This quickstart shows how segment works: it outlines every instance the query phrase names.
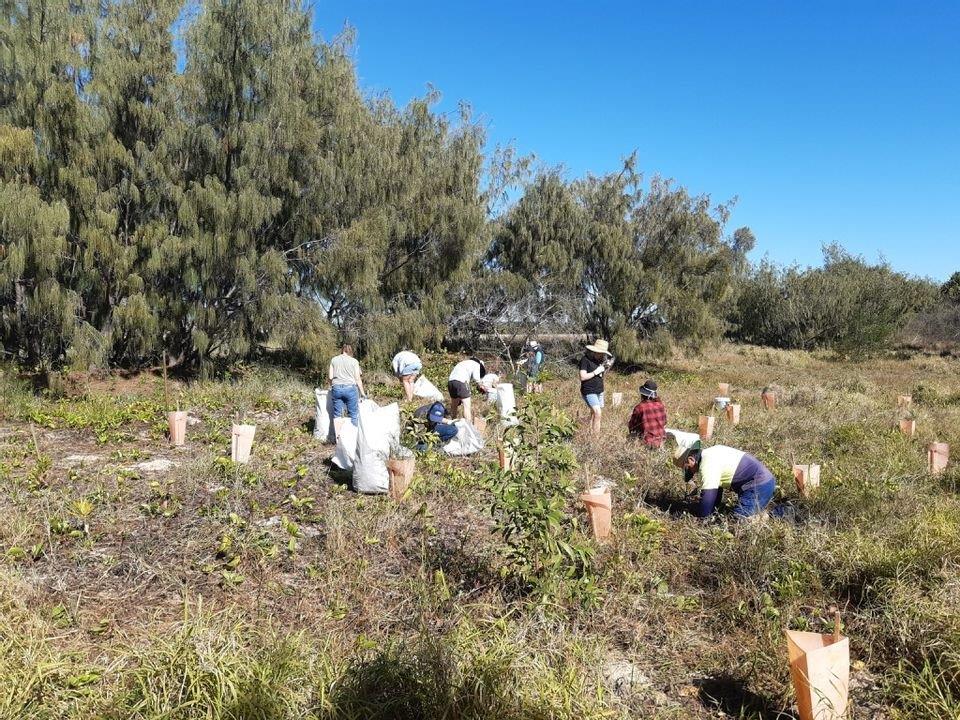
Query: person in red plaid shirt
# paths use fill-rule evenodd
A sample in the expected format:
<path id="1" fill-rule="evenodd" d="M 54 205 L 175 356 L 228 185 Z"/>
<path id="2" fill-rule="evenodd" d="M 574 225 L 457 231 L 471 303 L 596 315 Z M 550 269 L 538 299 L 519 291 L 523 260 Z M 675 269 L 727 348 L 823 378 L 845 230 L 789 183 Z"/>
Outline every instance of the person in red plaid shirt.
<path id="1" fill-rule="evenodd" d="M 629 433 L 641 439 L 648 447 L 661 448 L 665 439 L 666 411 L 663 402 L 659 399 L 657 391 L 657 382 L 648 379 L 639 389 L 641 400 L 634 408 L 628 424 Z"/>

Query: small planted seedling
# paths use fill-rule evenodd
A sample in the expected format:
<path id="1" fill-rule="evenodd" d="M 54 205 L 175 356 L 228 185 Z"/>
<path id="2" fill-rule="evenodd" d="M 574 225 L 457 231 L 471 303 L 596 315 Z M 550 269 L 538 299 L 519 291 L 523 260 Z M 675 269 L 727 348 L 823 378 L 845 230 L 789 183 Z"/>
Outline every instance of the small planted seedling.
<path id="1" fill-rule="evenodd" d="M 899 430 L 906 438 L 912 439 L 916 432 L 916 421 L 911 418 L 904 418 L 899 421 Z"/>
<path id="2" fill-rule="evenodd" d="M 834 611 L 834 623 L 833 632 L 828 634 L 794 631 L 786 631 L 791 678 L 794 686 L 800 720 L 839 720 L 846 717 L 850 666 L 849 655 L 849 640 L 841 635 L 841 625 L 839 612 Z"/>
<path id="3" fill-rule="evenodd" d="M 934 442 L 929 445 L 928 450 L 928 469 L 931 474 L 938 475 L 945 471 L 949 463 L 949 444 L 940 442 Z"/>
<path id="4" fill-rule="evenodd" d="M 256 429 L 256 425 L 246 424 L 235 424 L 232 426 L 231 449 L 231 460 L 236 463 L 244 464 L 249 461 Z"/>
<path id="5" fill-rule="evenodd" d="M 740 403 L 731 403 L 726 408 L 726 414 L 727 420 L 730 424 L 735 426 L 740 423 L 741 407 Z"/>
<path id="6" fill-rule="evenodd" d="M 708 440 L 712 438 L 715 424 L 715 416 L 699 416 L 698 429 L 699 434 L 702 440 Z"/>
<path id="7" fill-rule="evenodd" d="M 400 502 L 406 495 L 414 474 L 416 463 L 415 454 L 410 450 L 396 443 L 391 447 L 390 456 L 386 464 L 389 476 L 389 496 L 395 501 Z"/>
<path id="8" fill-rule="evenodd" d="M 793 473 L 798 490 L 803 497 L 809 497 L 820 484 L 820 466 L 816 464 L 803 465 L 795 464 L 793 467 Z"/>
<path id="9" fill-rule="evenodd" d="M 612 523 L 612 500 L 609 486 L 600 486 L 592 489 L 588 492 L 580 495 L 580 499 L 584 503 L 594 536 L 598 540 L 602 541 L 610 536 Z"/>
<path id="10" fill-rule="evenodd" d="M 777 405 L 777 391 L 772 387 L 768 386 L 761 392 L 761 400 L 764 408 L 769 411 L 775 410 Z"/>

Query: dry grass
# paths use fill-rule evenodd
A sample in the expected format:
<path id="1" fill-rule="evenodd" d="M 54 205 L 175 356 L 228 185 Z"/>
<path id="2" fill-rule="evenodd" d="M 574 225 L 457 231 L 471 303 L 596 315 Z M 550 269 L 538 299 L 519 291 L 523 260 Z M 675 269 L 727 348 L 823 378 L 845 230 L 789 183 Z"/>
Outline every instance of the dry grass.
<path id="1" fill-rule="evenodd" d="M 178 396 L 199 422 L 189 427 L 187 448 L 169 448 L 163 436 L 161 381 L 150 377 L 62 402 L 35 396 L 5 371 L 0 414 L 0 548 L 7 558 L 0 572 L 0 676 L 8 689 L 0 696 L 0 716 L 41 718 L 80 717 L 208 718 L 445 717 L 776 717 L 791 706 L 783 629 L 830 629 L 826 606 L 840 604 L 854 659 L 856 717 L 948 717 L 960 714 L 960 618 L 960 502 L 956 469 L 937 480 L 926 474 L 924 447 L 936 438 L 960 449 L 960 363 L 946 358 L 918 356 L 849 363 L 818 355 L 726 346 L 701 357 L 672 360 L 646 369 L 660 384 L 673 426 L 693 430 L 723 381 L 743 406 L 742 424 L 734 429 L 718 418 L 715 440 L 758 454 L 779 477 L 779 500 L 795 507 L 793 518 L 738 525 L 696 521 L 683 513 L 683 485 L 665 457 L 626 440 L 624 429 L 642 374 L 612 376 L 606 390 L 625 392 L 624 406 L 608 409 L 601 436 L 575 438 L 584 484 L 601 474 L 615 481 L 615 537 L 599 553 L 600 606 L 548 613 L 505 592 L 481 481 L 494 452 L 465 459 L 421 457 L 411 499 L 404 504 L 357 495 L 329 476 L 329 449 L 314 442 L 306 425 L 313 412 L 310 384 L 279 371 L 257 370 L 237 379 L 184 385 Z M 225 462 L 231 420 L 240 413 L 258 424 L 254 458 L 246 468 Z M 800 461 L 821 463 L 824 487 L 812 500 L 798 498 L 789 466 Z M 582 413 L 576 383 L 557 367 L 546 391 L 573 415 Z M 896 432 L 896 395 L 914 392 L 917 438 L 908 441 Z M 781 388 L 778 411 L 763 412 L 759 391 L 770 384 Z M 177 464 L 164 471 L 146 471 L 136 465 L 162 457 Z M 398 385 L 374 385 L 379 400 L 398 396 Z M 429 365 L 436 377 L 449 360 L 437 357 Z"/>

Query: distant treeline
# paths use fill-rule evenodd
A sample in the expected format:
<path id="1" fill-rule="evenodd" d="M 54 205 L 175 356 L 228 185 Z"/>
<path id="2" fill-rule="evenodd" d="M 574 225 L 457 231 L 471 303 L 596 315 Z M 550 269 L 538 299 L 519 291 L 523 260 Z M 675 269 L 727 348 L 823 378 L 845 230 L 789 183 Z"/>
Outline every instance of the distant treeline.
<path id="1" fill-rule="evenodd" d="M 485 133 L 465 107 L 454 120 L 434 110 L 437 97 L 431 93 L 401 109 L 384 97 L 368 97 L 358 86 L 347 36 L 320 43 L 302 3 L 270 0 L 209 0 L 186 4 L 165 0 L 33 1 L 0 3 L 0 335 L 6 355 L 35 368 L 155 365 L 163 352 L 192 370 L 280 351 L 291 361 L 315 365 L 327 356 L 339 337 L 352 337 L 364 353 L 383 356 L 398 348 L 469 344 L 481 336 L 573 331 L 608 337 L 622 358 L 636 358 L 665 343 L 704 343 L 726 336 L 786 347 L 882 347 L 909 317 L 938 303 L 939 288 L 829 248 L 824 269 L 751 267 L 745 258 L 756 242 L 748 227 L 726 232 L 729 208 L 658 178 L 644 183 L 632 157 L 610 175 L 569 180 L 558 170 L 529 171 L 530 162 L 506 150 L 485 154 Z"/>

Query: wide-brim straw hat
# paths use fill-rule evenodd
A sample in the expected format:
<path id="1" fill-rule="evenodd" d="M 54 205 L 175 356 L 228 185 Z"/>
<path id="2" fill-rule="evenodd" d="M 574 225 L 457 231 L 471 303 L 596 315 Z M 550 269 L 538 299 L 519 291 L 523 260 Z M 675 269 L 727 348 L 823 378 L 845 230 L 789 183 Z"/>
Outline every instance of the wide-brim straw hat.
<path id="1" fill-rule="evenodd" d="M 607 341 L 603 339 L 598 339 L 591 345 L 586 345 L 586 349 L 590 351 L 608 355 L 608 356 L 612 356 L 608 349 L 609 345 Z"/>

